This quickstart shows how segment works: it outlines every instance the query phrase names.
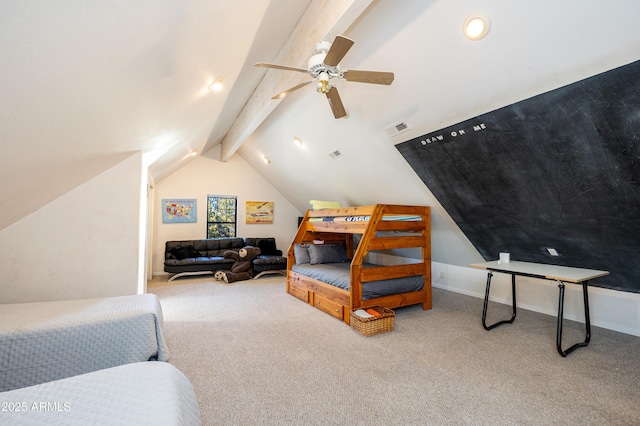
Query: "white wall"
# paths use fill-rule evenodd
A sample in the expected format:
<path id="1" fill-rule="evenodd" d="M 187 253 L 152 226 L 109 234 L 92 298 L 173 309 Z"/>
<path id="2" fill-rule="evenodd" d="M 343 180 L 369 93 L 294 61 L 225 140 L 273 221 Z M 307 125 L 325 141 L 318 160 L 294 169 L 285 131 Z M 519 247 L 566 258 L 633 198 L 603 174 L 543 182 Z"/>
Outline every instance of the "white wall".
<path id="1" fill-rule="evenodd" d="M 604 328 L 640 337 L 640 294 L 628 293 L 590 286 L 588 290 L 591 325 Z M 433 262 L 432 267 L 433 286 L 477 297 L 484 298 L 487 276 L 487 271 Z M 557 316 L 558 302 L 558 284 L 552 281 L 523 277 L 516 277 L 516 293 L 517 307 L 554 316 Z M 584 323 L 584 314 L 582 286 L 569 283 L 565 285 L 564 309 L 564 319 Z M 494 273 L 491 283 L 490 300 L 511 305 L 511 275 Z M 478 312 L 478 324 L 481 324 L 482 308 Z M 592 330 L 592 338 L 596 335 L 597 331 Z"/>
<path id="2" fill-rule="evenodd" d="M 220 145 L 211 151 L 217 151 L 198 158 L 156 184 L 154 188 L 153 272 L 154 276 L 163 274 L 164 250 L 166 241 L 198 239 L 206 239 L 206 230 L 207 194 L 238 196 L 237 236 L 242 237 L 275 237 L 278 248 L 285 253 L 297 230 L 297 217 L 304 215 L 289 202 L 252 167 L 238 155 L 234 155 L 228 162 L 222 162 L 210 157 L 219 158 Z M 197 199 L 197 223 L 184 223 L 162 224 L 161 200 L 168 198 L 190 198 Z M 245 201 L 274 201 L 274 224 L 245 224 Z"/>
<path id="3" fill-rule="evenodd" d="M 376 2 L 346 34 L 356 42 L 342 63 L 345 68 L 393 71 L 396 78 L 390 87 L 336 81 L 349 116 L 335 121 L 325 98 L 312 90 L 300 90 L 286 97 L 239 150 L 240 154 L 300 209 L 308 198 L 332 198 L 348 205 L 383 203 L 432 205 L 432 259 L 448 271 L 446 285 L 440 282 L 434 271 L 434 285 L 483 298 L 486 274 L 466 267 L 470 263 L 484 260 L 396 149 L 396 144 L 639 59 L 640 32 L 634 30 L 639 3 L 627 0 L 616 3 L 615 9 L 597 1 L 584 8 L 579 1 L 529 3 L 492 1 L 482 2 L 481 11 L 492 18 L 492 30 L 488 37 L 478 42 L 470 42 L 462 36 L 461 28 L 464 18 L 478 9 L 466 0 L 449 1 Z M 590 287 L 593 324 L 631 334 L 639 334 L 639 295 Z M 539 282 L 534 285 L 519 285 L 518 299 L 524 308 L 555 314 L 557 307 L 557 288 L 553 283 Z M 411 129 L 390 138 L 384 128 L 399 121 L 406 121 Z M 567 315 L 582 315 L 571 310 L 573 285 L 566 285 Z M 301 137 L 305 144 L 300 150 L 291 143 L 294 136 Z M 343 157 L 331 159 L 327 153 L 339 149 Z M 263 154 L 273 162 L 267 167 L 259 161 Z M 508 300 L 496 284 L 496 296 Z"/>
<path id="4" fill-rule="evenodd" d="M 142 173 L 141 155 L 137 152 L 125 160 L 8 227 L 0 232 L 0 303 L 14 303 L 115 296 L 138 293 L 139 279 L 140 185 Z"/>

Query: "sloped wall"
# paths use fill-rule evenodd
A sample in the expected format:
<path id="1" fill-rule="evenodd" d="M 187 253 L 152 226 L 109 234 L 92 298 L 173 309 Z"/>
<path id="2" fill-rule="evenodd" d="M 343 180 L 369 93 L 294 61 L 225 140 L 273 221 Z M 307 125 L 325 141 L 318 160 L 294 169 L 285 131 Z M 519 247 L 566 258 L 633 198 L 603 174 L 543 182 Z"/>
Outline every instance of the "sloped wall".
<path id="1" fill-rule="evenodd" d="M 125 160 L 15 223 L 0 232 L 0 303 L 14 303 L 102 297 L 137 294 L 139 284 L 139 249 L 140 199 L 142 168 L 141 154 L 137 152 Z"/>

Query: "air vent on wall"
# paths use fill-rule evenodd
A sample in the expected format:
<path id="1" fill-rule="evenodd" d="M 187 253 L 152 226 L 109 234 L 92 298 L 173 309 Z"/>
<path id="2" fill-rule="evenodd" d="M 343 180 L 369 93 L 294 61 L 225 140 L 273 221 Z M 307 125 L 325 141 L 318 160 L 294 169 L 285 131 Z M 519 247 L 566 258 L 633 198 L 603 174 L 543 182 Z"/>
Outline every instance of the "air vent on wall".
<path id="1" fill-rule="evenodd" d="M 394 136 L 410 129 L 410 128 L 406 122 L 402 121 L 394 124 L 385 128 L 385 129 L 389 135 L 390 136 Z"/>

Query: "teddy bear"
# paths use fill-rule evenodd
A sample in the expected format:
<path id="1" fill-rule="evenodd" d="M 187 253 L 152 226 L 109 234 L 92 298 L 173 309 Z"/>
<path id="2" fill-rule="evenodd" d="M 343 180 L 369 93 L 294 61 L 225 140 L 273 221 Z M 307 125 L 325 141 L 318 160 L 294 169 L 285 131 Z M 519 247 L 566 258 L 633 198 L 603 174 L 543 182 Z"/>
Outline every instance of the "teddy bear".
<path id="1" fill-rule="evenodd" d="M 253 261 L 261 252 L 258 247 L 249 246 L 245 246 L 237 252 L 229 249 L 222 254 L 225 259 L 233 259 L 234 263 L 229 271 L 221 270 L 217 271 L 214 275 L 214 278 L 219 281 L 224 281 L 227 283 L 231 283 L 237 281 L 250 279 L 254 276 L 255 272 L 253 268 Z"/>

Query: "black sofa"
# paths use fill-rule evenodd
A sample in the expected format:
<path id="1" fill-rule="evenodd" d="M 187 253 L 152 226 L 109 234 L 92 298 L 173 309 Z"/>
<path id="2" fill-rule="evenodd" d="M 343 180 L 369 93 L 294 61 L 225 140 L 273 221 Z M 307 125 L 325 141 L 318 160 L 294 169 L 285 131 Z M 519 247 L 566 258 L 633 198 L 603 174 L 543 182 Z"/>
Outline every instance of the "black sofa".
<path id="1" fill-rule="evenodd" d="M 275 273 L 286 274 L 287 260 L 276 246 L 275 238 L 269 237 L 243 238 L 239 237 L 222 238 L 195 240 L 169 241 L 165 242 L 165 252 L 164 271 L 173 274 L 168 281 L 184 276 L 207 274 L 213 274 L 219 270 L 228 270 L 234 263 L 233 259 L 225 259 L 223 255 L 225 251 L 230 250 L 238 251 L 245 246 L 252 246 L 260 248 L 261 253 L 253 262 L 255 274 L 253 280 L 265 274 Z"/>

